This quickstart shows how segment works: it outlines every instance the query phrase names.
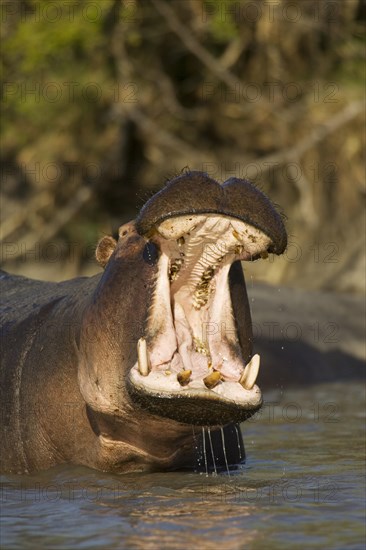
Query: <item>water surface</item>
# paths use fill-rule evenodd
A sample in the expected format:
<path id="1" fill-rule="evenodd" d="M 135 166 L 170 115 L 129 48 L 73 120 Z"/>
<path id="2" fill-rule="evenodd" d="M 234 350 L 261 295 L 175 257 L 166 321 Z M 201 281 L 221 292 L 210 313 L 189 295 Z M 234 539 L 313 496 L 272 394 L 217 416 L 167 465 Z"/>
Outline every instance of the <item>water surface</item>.
<path id="1" fill-rule="evenodd" d="M 261 412 L 242 426 L 247 456 L 247 463 L 235 472 L 208 475 L 191 472 L 148 474 L 111 475 L 80 467 L 63 466 L 32 476 L 1 476 L 1 548 L 38 549 L 215 549 L 304 549 L 365 549 L 365 484 L 364 451 L 365 405 L 363 385 L 355 383 L 337 383 L 284 391 L 273 391 L 266 394 L 266 403 Z"/>

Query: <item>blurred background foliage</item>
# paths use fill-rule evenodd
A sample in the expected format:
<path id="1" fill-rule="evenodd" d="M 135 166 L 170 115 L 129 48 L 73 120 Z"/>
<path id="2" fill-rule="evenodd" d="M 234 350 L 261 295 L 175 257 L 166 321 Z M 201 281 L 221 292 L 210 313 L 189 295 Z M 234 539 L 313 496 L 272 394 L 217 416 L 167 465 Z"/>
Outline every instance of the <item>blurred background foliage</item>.
<path id="1" fill-rule="evenodd" d="M 364 163 L 365 139 L 363 111 L 365 0 L 249 0 L 153 0 L 51 1 L 21 0 L 2 3 L 1 229 L 3 266 L 10 271 L 57 280 L 98 271 L 93 259 L 93 248 L 100 235 L 115 232 L 118 226 L 134 217 L 146 199 L 169 178 L 186 168 L 204 170 L 221 182 L 232 176 L 248 178 L 262 188 L 286 214 L 291 244 L 283 258 L 244 266 L 254 278 L 275 284 L 346 291 L 363 291 L 365 270 L 364 215 Z"/>

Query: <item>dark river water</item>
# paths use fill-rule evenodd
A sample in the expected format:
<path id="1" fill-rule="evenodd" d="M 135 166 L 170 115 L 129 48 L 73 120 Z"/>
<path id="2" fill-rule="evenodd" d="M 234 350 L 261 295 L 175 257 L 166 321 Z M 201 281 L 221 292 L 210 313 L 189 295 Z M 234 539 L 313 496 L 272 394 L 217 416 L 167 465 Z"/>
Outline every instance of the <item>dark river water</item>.
<path id="1" fill-rule="evenodd" d="M 262 412 L 242 426 L 248 462 L 237 471 L 215 475 L 184 472 L 157 474 L 111 475 L 79 467 L 59 467 L 34 476 L 1 476 L 1 548 L 38 549 L 223 549 L 365 549 L 365 470 L 364 465 L 365 423 L 365 400 L 363 384 L 351 383 L 315 385 L 304 389 L 268 392 Z"/>

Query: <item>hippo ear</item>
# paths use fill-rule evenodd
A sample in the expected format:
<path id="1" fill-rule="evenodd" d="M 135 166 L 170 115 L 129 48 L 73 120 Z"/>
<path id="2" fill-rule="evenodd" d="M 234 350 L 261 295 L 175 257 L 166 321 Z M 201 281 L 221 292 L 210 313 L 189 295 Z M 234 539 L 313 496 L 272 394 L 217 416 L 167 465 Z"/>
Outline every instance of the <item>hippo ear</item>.
<path id="1" fill-rule="evenodd" d="M 110 257 L 116 248 L 117 242 L 113 237 L 109 236 L 104 236 L 98 243 L 95 253 L 96 259 L 99 265 L 104 268 L 109 260 Z"/>

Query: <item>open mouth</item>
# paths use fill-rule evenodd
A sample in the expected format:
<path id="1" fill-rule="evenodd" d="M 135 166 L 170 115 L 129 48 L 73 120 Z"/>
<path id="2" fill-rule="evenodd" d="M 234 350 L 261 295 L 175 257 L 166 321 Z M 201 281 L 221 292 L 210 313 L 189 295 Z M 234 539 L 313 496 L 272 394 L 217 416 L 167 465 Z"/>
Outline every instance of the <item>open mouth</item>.
<path id="1" fill-rule="evenodd" d="M 240 343 L 231 298 L 229 282 L 229 272 L 234 262 L 265 257 L 272 244 L 272 239 L 259 229 L 234 217 L 212 213 L 174 216 L 156 225 L 150 239 L 159 249 L 158 272 L 144 337 L 137 344 L 138 360 L 129 373 L 128 388 L 132 398 L 145 409 L 153 413 L 186 423 L 200 425 L 223 425 L 233 422 L 241 422 L 254 414 L 260 407 L 262 402 L 261 391 L 255 383 L 259 368 L 259 355 L 245 356 Z"/>

